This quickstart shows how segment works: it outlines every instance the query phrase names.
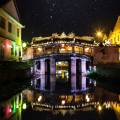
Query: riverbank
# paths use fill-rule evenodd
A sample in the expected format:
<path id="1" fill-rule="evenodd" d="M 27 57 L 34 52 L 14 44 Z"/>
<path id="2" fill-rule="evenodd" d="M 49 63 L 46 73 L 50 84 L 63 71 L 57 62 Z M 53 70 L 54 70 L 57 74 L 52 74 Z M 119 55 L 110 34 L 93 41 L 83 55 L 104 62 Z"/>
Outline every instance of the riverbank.
<path id="1" fill-rule="evenodd" d="M 0 62 L 0 83 L 6 81 L 10 81 L 11 82 L 15 80 L 17 80 L 26 79 L 31 77 L 31 70 L 32 62 L 30 61 L 23 62 L 9 61 L 3 61 L 5 62 Z"/>
<path id="2" fill-rule="evenodd" d="M 96 65 L 96 72 L 102 76 L 104 76 L 106 78 L 112 79 L 116 79 L 120 81 L 120 63 L 109 63 L 107 64 L 100 64 Z"/>
<path id="3" fill-rule="evenodd" d="M 93 72 L 90 73 L 86 76 L 94 80 L 96 80 L 99 85 L 101 85 L 101 86 L 113 91 L 114 92 L 120 93 L 120 87 L 119 89 L 120 83 L 120 64 L 116 63 L 113 64 L 113 63 L 109 64 L 102 64 L 96 65 L 96 70 L 97 71 Z"/>
<path id="4" fill-rule="evenodd" d="M 17 81 L 16 79 L 16 81 L 8 82 L 7 81 L 3 83 L 0 84 L 0 102 L 5 101 L 9 99 L 14 95 L 16 95 L 16 94 L 21 92 L 23 90 L 29 87 L 30 86 L 30 82 L 32 82 L 28 79 L 22 79 L 21 81 Z"/>

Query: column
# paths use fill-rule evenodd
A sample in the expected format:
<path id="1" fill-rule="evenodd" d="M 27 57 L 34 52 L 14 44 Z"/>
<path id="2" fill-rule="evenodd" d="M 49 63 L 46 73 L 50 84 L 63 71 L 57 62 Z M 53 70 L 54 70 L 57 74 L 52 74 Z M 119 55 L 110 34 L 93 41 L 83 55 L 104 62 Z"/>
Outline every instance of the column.
<path id="1" fill-rule="evenodd" d="M 45 59 L 40 59 L 40 73 L 41 75 L 45 75 Z"/>
<path id="2" fill-rule="evenodd" d="M 55 79 L 56 75 L 56 63 L 54 58 L 50 58 L 50 90 L 53 91 L 55 90 L 55 86 L 56 78 Z"/>
<path id="3" fill-rule="evenodd" d="M 51 75 L 55 75 L 56 73 L 56 63 L 54 58 L 50 58 L 50 73 Z"/>
<path id="4" fill-rule="evenodd" d="M 86 76 L 82 75 L 82 88 L 81 86 L 82 91 L 86 91 Z"/>
<path id="5" fill-rule="evenodd" d="M 43 90 L 45 90 L 45 75 L 41 75 L 41 85 L 40 89 Z"/>
<path id="6" fill-rule="evenodd" d="M 86 60 L 85 59 L 81 59 L 81 71 L 85 76 L 86 74 Z"/>
<path id="7" fill-rule="evenodd" d="M 76 57 L 71 57 L 71 89 L 72 91 L 76 91 Z"/>
<path id="8" fill-rule="evenodd" d="M 71 75 L 71 92 L 75 92 L 76 90 L 76 75 Z"/>
<path id="9" fill-rule="evenodd" d="M 55 91 L 56 79 L 56 75 L 50 75 L 50 90 L 51 92 Z"/>
<path id="10" fill-rule="evenodd" d="M 85 59 L 81 59 L 81 69 L 82 75 L 81 73 L 82 77 L 82 85 L 81 83 L 82 87 L 82 90 L 86 90 L 86 60 Z"/>

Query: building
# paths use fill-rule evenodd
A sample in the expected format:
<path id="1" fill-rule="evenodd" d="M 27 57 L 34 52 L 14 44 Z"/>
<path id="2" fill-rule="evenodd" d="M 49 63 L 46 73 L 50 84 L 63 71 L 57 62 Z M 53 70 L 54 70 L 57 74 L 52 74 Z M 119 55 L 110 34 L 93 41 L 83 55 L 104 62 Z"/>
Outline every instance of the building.
<path id="1" fill-rule="evenodd" d="M 0 59 L 1 61 L 6 60 L 20 60 L 18 59 L 22 57 L 22 46 L 21 33 L 23 27 L 24 29 L 24 27 L 20 22 L 17 9 L 16 5 L 14 0 L 9 0 L 7 3 L 1 6 L 0 7 Z"/>
<path id="2" fill-rule="evenodd" d="M 120 58 L 119 47 L 115 46 L 100 46 L 102 47 L 96 46 L 98 47 L 94 47 L 94 52 L 93 56 L 94 56 L 93 58 L 93 62 L 96 66 L 96 64 L 100 64 L 115 63 L 119 63 L 120 62 Z"/>
<path id="3" fill-rule="evenodd" d="M 120 45 L 120 16 L 119 16 L 113 30 L 110 34 L 109 36 L 109 40 L 112 45 Z"/>

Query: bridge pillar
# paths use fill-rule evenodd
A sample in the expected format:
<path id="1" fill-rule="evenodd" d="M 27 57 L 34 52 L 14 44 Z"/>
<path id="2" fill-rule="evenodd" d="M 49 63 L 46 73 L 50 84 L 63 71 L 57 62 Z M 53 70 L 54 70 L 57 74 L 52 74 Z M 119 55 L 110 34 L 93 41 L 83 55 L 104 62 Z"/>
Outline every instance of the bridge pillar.
<path id="1" fill-rule="evenodd" d="M 56 63 L 54 58 L 50 58 L 50 73 L 51 75 L 55 75 L 56 73 Z"/>
<path id="2" fill-rule="evenodd" d="M 71 57 L 71 88 L 72 92 L 74 90 L 76 90 L 76 57 Z"/>
<path id="3" fill-rule="evenodd" d="M 45 75 L 45 59 L 40 59 L 40 67 L 41 65 L 40 69 L 40 73 L 41 75 Z"/>
<path id="4" fill-rule="evenodd" d="M 41 85 L 40 89 L 43 90 L 45 90 L 45 75 L 41 75 Z"/>
<path id="5" fill-rule="evenodd" d="M 82 90 L 86 90 L 86 60 L 85 59 L 81 59 L 81 70 L 82 74 L 81 72 L 82 78 L 82 82 L 81 80 L 82 84 L 81 83 L 82 86 Z"/>
<path id="6" fill-rule="evenodd" d="M 56 78 L 56 63 L 54 58 L 50 58 L 50 90 L 53 91 L 55 90 L 55 85 L 56 81 L 55 76 Z"/>
<path id="7" fill-rule="evenodd" d="M 56 79 L 56 75 L 50 75 L 50 90 L 51 92 L 55 91 Z"/>
<path id="8" fill-rule="evenodd" d="M 76 75 L 71 75 L 71 92 L 75 92 L 76 90 Z"/>

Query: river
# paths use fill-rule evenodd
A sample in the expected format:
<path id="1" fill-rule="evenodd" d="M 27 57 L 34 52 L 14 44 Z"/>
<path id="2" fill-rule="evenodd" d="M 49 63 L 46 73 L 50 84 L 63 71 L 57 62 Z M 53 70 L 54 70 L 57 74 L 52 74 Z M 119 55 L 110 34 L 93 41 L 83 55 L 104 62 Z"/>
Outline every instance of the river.
<path id="1" fill-rule="evenodd" d="M 94 80 L 93 80 L 86 78 L 86 82 L 85 87 L 83 90 L 81 85 L 80 89 L 72 90 L 71 89 L 68 85 L 69 82 L 67 78 L 56 78 L 56 86 L 54 91 L 51 91 L 51 89 L 47 88 L 47 86 L 45 90 L 41 90 L 40 87 L 40 83 L 39 79 L 33 78 L 35 79 L 30 80 L 29 84 L 25 83 L 24 87 L 19 86 L 19 88 L 21 87 L 22 88 L 19 92 L 15 93 L 9 98 L 4 100 L 4 98 L 0 103 L 0 120 L 6 120 L 4 119 L 15 120 L 66 120 L 107 120 L 105 119 L 114 120 L 120 120 L 120 103 L 119 93 L 116 92 L 108 89 L 109 87 L 102 86 L 102 84 L 100 84 Z M 53 76 L 42 76 L 42 79 L 49 79 L 47 78 L 52 77 L 55 78 Z M 70 80 L 72 77 L 75 78 L 73 76 L 69 76 Z M 80 77 L 79 77 L 79 79 L 85 79 Z"/>

